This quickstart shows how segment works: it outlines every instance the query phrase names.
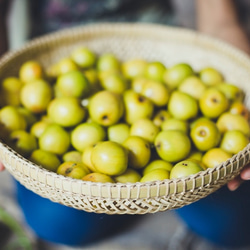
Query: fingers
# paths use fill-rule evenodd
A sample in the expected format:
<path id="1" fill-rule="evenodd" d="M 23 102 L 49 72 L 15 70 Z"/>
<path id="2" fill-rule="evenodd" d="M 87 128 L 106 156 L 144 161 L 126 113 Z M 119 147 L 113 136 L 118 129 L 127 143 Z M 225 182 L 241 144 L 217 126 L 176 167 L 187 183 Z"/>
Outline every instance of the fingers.
<path id="1" fill-rule="evenodd" d="M 4 165 L 0 162 L 0 171 L 3 171 L 5 169 Z"/>
<path id="2" fill-rule="evenodd" d="M 229 190 L 231 191 L 235 191 L 241 184 L 243 181 L 241 177 L 242 176 L 237 176 L 237 177 L 229 182 L 228 183 L 227 185 Z"/>
<path id="3" fill-rule="evenodd" d="M 229 190 L 234 191 L 240 186 L 242 182 L 246 180 L 250 180 L 250 164 L 249 164 L 245 166 L 241 172 L 239 176 L 238 176 L 234 179 L 230 181 L 227 185 L 229 189 Z"/>
<path id="4" fill-rule="evenodd" d="M 244 180 L 250 180 L 250 164 L 249 164 L 245 166 L 241 172 L 240 177 Z"/>

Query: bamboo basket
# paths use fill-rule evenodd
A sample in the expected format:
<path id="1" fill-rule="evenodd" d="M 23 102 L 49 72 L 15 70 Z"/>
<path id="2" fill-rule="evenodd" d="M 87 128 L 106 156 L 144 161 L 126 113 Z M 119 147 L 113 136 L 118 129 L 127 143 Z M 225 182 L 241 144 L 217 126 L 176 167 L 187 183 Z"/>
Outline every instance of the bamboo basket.
<path id="1" fill-rule="evenodd" d="M 18 50 L 7 53 L 0 60 L 0 80 L 7 76 L 16 75 L 21 64 L 27 60 L 32 59 L 39 60 L 45 68 L 67 55 L 75 48 L 81 46 L 86 46 L 98 53 L 111 52 L 116 54 L 120 60 L 135 58 L 143 58 L 147 60 L 158 60 L 168 66 L 181 62 L 189 63 L 197 71 L 203 67 L 210 66 L 215 67 L 223 73 L 227 81 L 237 85 L 245 91 L 247 106 L 250 107 L 249 99 L 250 91 L 250 62 L 249 57 L 237 49 L 221 41 L 203 35 L 193 31 L 184 29 L 152 24 L 117 23 L 115 24 L 106 23 L 102 24 L 92 24 L 53 33 L 31 41 Z M 218 166 L 184 178 L 143 183 L 99 183 L 89 182 L 68 178 L 46 170 L 36 165 L 18 154 L 4 143 L 0 142 L 0 159 L 14 178 L 27 188 L 37 194 L 50 200 L 73 208 L 90 212 L 112 214 L 140 214 L 153 213 L 182 207 L 203 198 L 212 193 L 224 185 L 230 180 L 237 176 L 244 165 L 250 162 L 250 145 L 236 155 Z"/>

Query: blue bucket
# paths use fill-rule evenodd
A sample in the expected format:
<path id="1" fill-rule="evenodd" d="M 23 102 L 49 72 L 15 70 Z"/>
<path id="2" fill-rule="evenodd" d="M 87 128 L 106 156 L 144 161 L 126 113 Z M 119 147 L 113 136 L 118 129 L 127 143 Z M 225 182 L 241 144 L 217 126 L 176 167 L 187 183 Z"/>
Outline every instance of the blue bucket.
<path id="1" fill-rule="evenodd" d="M 81 246 L 91 244 L 107 237 L 111 237 L 125 230 L 129 230 L 137 221 L 143 217 L 142 215 L 115 215 L 99 214 L 82 211 L 53 202 L 48 199 L 42 197 L 27 189 L 17 181 L 16 183 L 17 199 L 23 213 L 26 222 L 35 234 L 41 239 L 48 242 L 62 244 L 70 246 Z"/>
<path id="2" fill-rule="evenodd" d="M 250 181 L 244 183 L 235 191 L 231 191 L 225 186 L 206 197 L 194 203 L 176 210 L 177 214 L 191 231 L 218 246 L 223 247 L 233 247 L 237 249 L 241 247 L 250 247 Z"/>

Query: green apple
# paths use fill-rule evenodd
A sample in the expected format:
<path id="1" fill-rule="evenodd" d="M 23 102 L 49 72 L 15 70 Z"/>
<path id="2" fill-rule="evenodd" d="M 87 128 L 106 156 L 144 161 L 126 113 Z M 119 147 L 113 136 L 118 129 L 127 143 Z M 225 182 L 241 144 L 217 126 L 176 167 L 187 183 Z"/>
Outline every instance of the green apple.
<path id="1" fill-rule="evenodd" d="M 189 127 L 187 121 L 182 120 L 175 118 L 170 118 L 166 120 L 161 124 L 161 130 L 180 130 L 187 134 L 189 129 Z"/>
<path id="2" fill-rule="evenodd" d="M 105 174 L 99 173 L 91 173 L 87 175 L 82 178 L 83 181 L 85 181 L 98 182 L 103 183 L 114 183 L 114 180 L 109 176 Z"/>
<path id="3" fill-rule="evenodd" d="M 109 126 L 115 124 L 120 120 L 123 115 L 124 111 L 124 107 L 123 102 L 121 96 L 113 92 L 105 90 L 98 92 L 92 96 L 89 102 L 88 109 L 90 117 L 93 121 L 103 126 Z"/>
<path id="4" fill-rule="evenodd" d="M 88 68 L 90 69 L 85 69 L 83 72 L 84 75 L 87 79 L 89 83 L 90 87 L 90 91 L 88 96 L 92 95 L 92 94 L 97 92 L 101 90 L 102 89 L 100 85 L 100 83 L 98 77 L 98 73 L 96 69 L 97 68 Z"/>
<path id="5" fill-rule="evenodd" d="M 94 146 L 89 146 L 85 148 L 82 154 L 82 155 L 81 159 L 84 164 L 93 172 L 98 172 L 96 168 L 94 166 L 91 159 L 91 156 Z"/>
<path id="6" fill-rule="evenodd" d="M 148 141 L 141 137 L 137 136 L 129 136 L 123 143 L 122 145 L 128 150 L 128 165 L 133 168 L 138 169 L 140 169 L 146 166 L 148 163 L 150 159 L 151 155 L 151 151 L 150 144 Z"/>
<path id="7" fill-rule="evenodd" d="M 123 96 L 124 98 L 125 113 L 124 116 L 126 123 L 131 124 L 135 122 L 135 121 L 143 118 L 147 118 L 151 119 L 153 115 L 154 110 L 154 106 L 152 102 L 152 101 L 138 93 L 134 92 L 134 91 L 130 89 L 126 91 L 125 91 Z"/>
<path id="8" fill-rule="evenodd" d="M 34 150 L 29 158 L 29 160 L 38 165 L 48 170 L 55 172 L 57 171 L 57 169 L 61 163 L 57 155 L 53 153 L 39 149 L 35 149 L 37 150 Z"/>
<path id="9" fill-rule="evenodd" d="M 226 82 L 222 82 L 222 83 L 216 85 L 216 89 L 217 87 L 226 97 L 230 102 L 237 101 L 238 101 L 242 102 L 244 98 L 244 94 L 242 90 L 238 87 L 232 84 Z"/>
<path id="10" fill-rule="evenodd" d="M 216 69 L 212 67 L 205 67 L 199 72 L 199 76 L 202 82 L 208 86 L 213 86 L 219 84 L 224 81 L 224 78 L 222 74 Z"/>
<path id="11" fill-rule="evenodd" d="M 189 155 L 185 160 L 190 160 L 197 163 L 199 165 L 200 165 L 203 170 L 206 170 L 207 168 L 207 167 L 202 161 L 202 160 L 203 154 L 201 158 L 202 159 L 194 159 L 196 158 L 192 157 L 192 154 L 190 159 Z"/>
<path id="12" fill-rule="evenodd" d="M 27 124 L 27 128 L 30 128 L 36 121 L 37 123 L 38 117 L 36 115 L 29 110 L 21 106 L 20 106 L 16 108 L 18 109 L 18 110 L 25 119 Z"/>
<path id="13" fill-rule="evenodd" d="M 25 130 L 27 127 L 27 123 L 23 115 L 19 112 L 17 107 L 8 105 L 8 106 L 3 107 L 0 111 L 0 123 L 2 124 L 6 131 L 10 132 L 16 130 Z"/>
<path id="14" fill-rule="evenodd" d="M 169 112 L 169 111 L 162 109 L 158 111 L 157 111 L 153 117 L 152 119 L 154 124 L 159 127 L 161 127 L 162 123 L 172 117 L 170 113 Z"/>
<path id="15" fill-rule="evenodd" d="M 125 61 L 122 65 L 122 72 L 123 74 L 126 78 L 131 80 L 137 77 L 141 77 L 145 76 L 147 67 L 147 63 L 148 64 L 146 60 L 137 58 L 136 58 L 129 60 Z"/>
<path id="16" fill-rule="evenodd" d="M 118 94 L 122 94 L 127 88 L 128 90 L 128 82 L 122 75 L 122 74 L 115 72 L 111 72 L 107 74 L 103 77 L 102 78 L 100 82 L 100 83 L 103 89 L 111 91 Z"/>
<path id="17" fill-rule="evenodd" d="M 57 173 L 58 174 L 69 177 L 76 179 L 81 179 L 85 176 L 90 173 L 89 169 L 83 163 L 79 163 L 68 161 L 70 162 L 64 162 L 58 166 Z"/>
<path id="18" fill-rule="evenodd" d="M 91 154 L 91 160 L 95 169 L 99 172 L 105 174 L 113 176 L 114 175 L 119 175 L 125 172 L 128 166 L 128 152 L 122 145 L 115 142 L 107 141 L 103 141 L 105 142 L 100 142 L 94 146 L 94 147 Z"/>
<path id="19" fill-rule="evenodd" d="M 71 58 L 79 67 L 84 68 L 89 68 L 94 67 L 97 59 L 95 54 L 93 51 L 86 47 L 77 47 L 77 48 L 73 50 L 71 54 Z"/>
<path id="20" fill-rule="evenodd" d="M 106 71 L 119 72 L 120 70 L 120 62 L 116 56 L 112 53 L 104 53 L 100 55 L 97 61 L 97 65 L 96 66 L 98 71 Z"/>
<path id="21" fill-rule="evenodd" d="M 72 130 L 71 135 L 71 143 L 75 149 L 81 152 L 83 152 L 84 151 L 86 147 L 95 145 L 97 142 L 102 141 L 106 138 L 106 133 L 103 127 L 97 123 L 93 122 L 89 122 L 91 123 L 83 123 L 77 126 Z"/>
<path id="22" fill-rule="evenodd" d="M 200 79 L 200 78 L 194 75 L 188 77 L 182 81 L 178 88 L 178 90 L 187 94 L 188 94 L 197 100 L 201 99 L 200 98 L 203 94 L 207 87 Z"/>
<path id="23" fill-rule="evenodd" d="M 70 162 L 81 163 L 82 161 L 82 153 L 78 151 L 74 150 L 70 151 L 69 151 L 62 155 L 62 161 L 65 162 Z"/>
<path id="24" fill-rule="evenodd" d="M 42 79 L 38 79 L 30 82 L 23 87 L 20 94 L 21 102 L 23 106 L 32 112 L 37 114 L 42 113 L 46 111 L 47 107 L 50 102 L 52 98 L 52 88 L 50 84 L 46 81 Z"/>
<path id="25" fill-rule="evenodd" d="M 4 79 L 3 79 L 1 87 L 1 102 L 3 106 L 9 105 L 14 106 L 18 106 L 21 104 L 20 101 L 20 93 L 22 88 L 24 84 L 19 78 L 15 77 L 8 77 Z"/>
<path id="26" fill-rule="evenodd" d="M 51 123 L 45 120 L 40 120 L 36 122 L 31 126 L 30 131 L 30 133 L 36 137 L 37 138 L 39 138 L 46 128 L 46 127 Z"/>
<path id="27" fill-rule="evenodd" d="M 130 133 L 130 126 L 128 124 L 124 123 L 119 123 L 112 125 L 107 128 L 107 132 L 108 140 L 116 142 L 122 144 L 128 137 Z"/>
<path id="28" fill-rule="evenodd" d="M 25 157 L 29 156 L 33 151 L 37 149 L 38 146 L 37 141 L 35 136 L 31 134 L 24 130 L 16 130 L 12 132 L 11 133 L 9 139 L 11 147 L 20 154 Z"/>
<path id="29" fill-rule="evenodd" d="M 189 159 L 194 159 L 195 160 L 202 161 L 203 153 L 203 152 L 195 150 L 192 150 L 190 154 L 188 156 Z"/>
<path id="30" fill-rule="evenodd" d="M 170 94 L 170 92 L 166 86 L 166 85 L 160 82 L 151 80 L 148 80 L 143 86 L 141 92 L 141 94 L 151 100 L 157 107 L 161 107 L 166 105 L 168 102 Z"/>
<path id="31" fill-rule="evenodd" d="M 141 180 L 139 181 L 141 182 L 145 182 L 158 181 L 163 180 L 171 178 L 170 177 L 169 171 L 168 171 L 164 169 L 155 169 L 146 174 L 142 176 Z"/>
<path id="32" fill-rule="evenodd" d="M 145 175 L 151 171 L 157 169 L 164 169 L 170 172 L 173 166 L 173 164 L 169 162 L 163 160 L 157 159 L 158 160 L 154 160 L 150 162 L 149 163 L 143 170 L 143 175 Z"/>
<path id="33" fill-rule="evenodd" d="M 241 131 L 237 130 L 229 130 L 231 131 L 226 131 L 223 136 L 220 145 L 220 147 L 227 152 L 233 154 L 237 154 L 247 146 L 249 142 L 249 138 Z"/>
<path id="34" fill-rule="evenodd" d="M 181 161 L 175 164 L 172 169 L 170 173 L 170 179 L 186 177 L 190 175 L 196 174 L 197 173 L 203 170 L 202 166 L 197 161 L 190 159 L 186 159 L 188 160 Z"/>
<path id="35" fill-rule="evenodd" d="M 190 136 L 193 143 L 198 150 L 203 152 L 215 147 L 219 144 L 221 138 L 221 134 L 219 130 L 214 122 L 206 118 L 203 118 L 196 121 L 194 127 L 193 125 L 190 132 Z"/>
<path id="36" fill-rule="evenodd" d="M 220 164 L 224 162 L 233 156 L 231 154 L 227 152 L 221 148 L 212 148 L 205 153 L 202 158 L 202 162 L 207 168 L 211 168 L 215 167 Z"/>
<path id="37" fill-rule="evenodd" d="M 214 119 L 214 118 L 218 118 L 222 113 L 226 112 L 229 107 L 229 103 L 228 100 L 224 94 L 218 89 L 214 87 L 209 87 L 211 88 L 207 88 L 202 96 L 199 101 L 199 106 L 201 111 L 204 116 Z"/>
<path id="38" fill-rule="evenodd" d="M 250 129 L 248 121 L 241 115 L 237 114 L 233 114 L 229 112 L 225 112 L 219 117 L 216 123 L 217 126 L 219 130 L 223 133 L 230 130 L 237 130 L 242 131 L 245 135 L 249 137 L 250 135 Z"/>
<path id="39" fill-rule="evenodd" d="M 135 170 L 130 168 L 126 168 L 128 169 L 122 174 L 117 176 L 112 177 L 114 178 L 115 182 L 124 183 L 135 183 L 140 181 L 141 177 L 141 176 L 138 171 Z"/>
<path id="40" fill-rule="evenodd" d="M 48 117 L 55 123 L 60 125 L 64 127 L 72 127 L 77 125 L 83 121 L 86 116 L 86 112 L 85 108 L 81 105 L 80 100 L 74 97 L 63 97 L 59 98 L 56 98 L 52 100 L 49 104 L 47 109 Z"/>
<path id="41" fill-rule="evenodd" d="M 89 94 L 90 90 L 90 85 L 87 79 L 84 75 L 80 70 L 73 70 L 75 71 L 70 71 L 64 74 L 60 75 L 57 79 L 56 83 L 56 87 L 59 92 L 63 96 L 80 98 L 85 97 Z"/>
<path id="42" fill-rule="evenodd" d="M 145 77 L 135 77 L 135 78 L 131 80 L 131 88 L 134 92 L 139 93 L 141 93 L 144 85 L 147 83 L 148 79 Z"/>
<path id="43" fill-rule="evenodd" d="M 182 160 L 186 158 L 189 154 L 191 150 L 191 142 L 189 138 L 184 132 L 177 130 L 169 130 L 165 131 L 160 131 L 156 137 L 154 145 L 159 156 L 162 159 L 169 162 L 177 162 Z"/>
<path id="44" fill-rule="evenodd" d="M 248 109 L 244 103 L 239 101 L 234 101 L 230 106 L 228 112 L 232 113 L 233 114 L 238 114 L 242 115 L 247 121 L 249 118 L 249 113 Z"/>
<path id="45" fill-rule="evenodd" d="M 130 129 L 130 135 L 133 136 L 139 136 L 147 140 L 151 143 L 154 143 L 155 138 L 157 134 L 158 134 L 160 130 L 153 122 L 153 121 L 147 118 L 146 118 L 135 121 L 131 126 Z"/>
<path id="46" fill-rule="evenodd" d="M 196 124 L 202 122 L 200 121 L 205 121 L 206 122 L 208 120 L 215 121 L 211 119 L 203 116 L 199 116 L 193 120 L 190 121 L 189 126 L 191 130 Z"/>
<path id="47" fill-rule="evenodd" d="M 196 99 L 187 94 L 176 90 L 171 95 L 168 104 L 168 110 L 173 117 L 179 119 L 184 120 L 188 120 L 196 117 L 198 114 L 199 109 L 198 108 L 198 103 Z"/>
<path id="48" fill-rule="evenodd" d="M 36 79 L 41 79 L 43 75 L 43 70 L 41 65 L 38 61 L 30 60 L 25 62 L 21 65 L 21 66 L 19 70 L 19 77 L 22 82 L 26 83 L 32 81 Z"/>
<path id="49" fill-rule="evenodd" d="M 168 70 L 166 70 L 163 77 L 164 79 L 164 81 L 169 88 L 173 90 L 174 89 L 178 88 L 178 87 L 181 83 L 183 81 L 188 77 L 194 74 L 194 72 L 192 68 L 189 64 L 185 63 L 178 63 L 168 68 Z"/>
<path id="50" fill-rule="evenodd" d="M 156 81 L 163 82 L 163 76 L 166 70 L 166 68 L 164 64 L 158 61 L 148 62 L 145 72 L 145 76 L 149 79 Z"/>
<path id="51" fill-rule="evenodd" d="M 62 155 L 67 152 L 70 146 L 70 136 L 68 132 L 62 127 L 60 125 L 54 124 L 49 124 L 39 138 L 39 148 L 43 150 L 51 152 L 58 155 Z"/>
<path id="52" fill-rule="evenodd" d="M 47 68 L 46 73 L 47 76 L 52 78 L 56 78 L 63 74 L 68 73 L 68 72 L 78 70 L 78 66 L 77 65 L 71 58 L 67 57 L 60 59 L 59 61 L 51 65 Z"/>

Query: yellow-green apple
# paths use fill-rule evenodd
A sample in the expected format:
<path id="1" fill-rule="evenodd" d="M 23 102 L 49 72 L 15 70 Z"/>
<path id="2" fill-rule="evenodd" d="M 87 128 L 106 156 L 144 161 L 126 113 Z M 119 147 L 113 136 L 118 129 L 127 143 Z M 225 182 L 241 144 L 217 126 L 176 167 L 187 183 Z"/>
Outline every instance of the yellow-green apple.
<path id="1" fill-rule="evenodd" d="M 123 95 L 124 99 L 125 112 L 124 117 L 126 123 L 131 124 L 138 120 L 142 118 L 151 118 L 153 114 L 154 110 L 154 106 L 152 102 L 152 101 L 138 93 L 134 92 L 134 91 L 130 89 L 126 91 L 125 91 Z"/>
<path id="2" fill-rule="evenodd" d="M 169 171 L 168 171 L 164 169 L 155 169 L 142 176 L 141 180 L 139 181 L 141 182 L 145 182 L 158 181 L 166 179 L 169 179 L 170 177 Z"/>
<path id="3" fill-rule="evenodd" d="M 168 68 L 165 72 L 163 77 L 166 84 L 170 89 L 176 89 L 181 83 L 183 81 L 188 77 L 194 74 L 194 71 L 190 65 L 186 63 L 178 63 Z"/>
<path id="4" fill-rule="evenodd" d="M 128 166 L 136 169 L 140 169 L 146 166 L 148 163 L 150 159 L 151 155 L 150 143 L 145 139 L 141 137 L 137 136 L 129 136 L 123 143 L 122 145 L 127 149 L 128 153 Z"/>
<path id="5" fill-rule="evenodd" d="M 86 147 L 95 145 L 97 142 L 102 141 L 106 138 L 106 133 L 103 127 L 97 123 L 95 122 L 90 122 L 88 123 L 84 123 L 80 124 L 73 129 L 71 133 L 71 143 L 75 149 L 81 152 L 83 152 Z"/>
<path id="6" fill-rule="evenodd" d="M 169 162 L 177 162 L 182 160 L 186 158 L 189 154 L 191 150 L 191 141 L 188 136 L 184 132 L 177 130 L 165 130 L 167 131 L 162 131 L 157 134 L 154 144 L 157 152 L 161 159 L 162 159 Z"/>
<path id="7" fill-rule="evenodd" d="M 198 163 L 198 161 L 190 159 L 186 159 L 186 160 L 181 161 L 175 164 L 172 169 L 170 173 L 170 179 L 186 177 L 190 175 L 196 174 L 197 173 L 203 170 L 202 166 Z"/>
<path id="8" fill-rule="evenodd" d="M 236 130 L 229 130 L 231 131 L 226 131 L 223 136 L 220 145 L 220 147 L 226 151 L 232 154 L 237 154 L 247 146 L 249 142 L 249 137 L 246 136 L 242 131 Z"/>
<path id="9" fill-rule="evenodd" d="M 81 179 L 84 181 L 98 182 L 103 183 L 114 183 L 114 182 L 113 178 L 108 175 L 102 173 L 98 173 L 94 172 L 95 173 L 91 173 L 86 175 Z"/>
<path id="10" fill-rule="evenodd" d="M 77 125 L 83 121 L 86 116 L 86 111 L 84 107 L 81 104 L 79 99 L 74 97 L 63 97 L 59 98 L 56 98 L 52 100 L 49 104 L 47 109 L 48 117 L 55 123 L 60 125 L 64 127 L 72 127 Z"/>
<path id="11" fill-rule="evenodd" d="M 225 95 L 218 89 L 214 87 L 210 87 L 205 90 L 203 95 L 202 96 L 199 100 L 199 106 L 202 113 L 205 116 L 212 119 L 217 118 L 223 113 L 226 112 L 229 107 L 229 102 Z"/>
<path id="12" fill-rule="evenodd" d="M 215 167 L 220 164 L 224 162 L 233 156 L 231 154 L 227 152 L 221 148 L 213 148 L 205 152 L 205 153 L 202 158 L 202 162 L 207 168 L 211 168 Z"/>
<path id="13" fill-rule="evenodd" d="M 64 128 L 59 125 L 55 124 L 49 124 L 41 135 L 38 140 L 40 149 L 51 152 L 58 155 L 62 155 L 67 152 L 70 146 L 70 136 L 68 132 Z"/>
<path id="14" fill-rule="evenodd" d="M 147 140 L 151 143 L 154 143 L 155 138 L 157 134 L 158 134 L 160 130 L 153 122 L 153 121 L 147 118 L 146 118 L 135 121 L 132 125 L 131 123 L 130 131 L 130 135 L 133 136 L 139 136 Z"/>
<path id="15" fill-rule="evenodd" d="M 121 96 L 113 92 L 105 90 L 98 92 L 91 97 L 89 102 L 88 109 L 90 117 L 93 121 L 98 123 L 99 124 L 104 126 L 108 126 L 112 125 L 116 123 L 120 120 L 123 115 L 124 111 L 124 107 L 123 102 Z"/>
<path id="16" fill-rule="evenodd" d="M 147 166 L 146 165 L 144 169 L 143 170 L 143 175 L 145 175 L 151 171 L 157 169 L 164 169 L 170 172 L 173 166 L 173 164 L 169 162 L 162 160 L 158 159 L 156 160 L 150 161 Z"/>
<path id="17" fill-rule="evenodd" d="M 216 123 L 217 126 L 221 132 L 222 133 L 223 133 L 229 130 L 239 130 L 243 132 L 246 136 L 249 136 L 250 134 L 250 129 L 248 121 L 241 115 L 239 114 L 233 114 L 229 112 L 225 112 L 219 117 Z"/>
<path id="18" fill-rule="evenodd" d="M 83 163 L 79 163 L 68 161 L 70 162 L 64 162 L 58 166 L 57 173 L 58 174 L 69 177 L 76 179 L 81 179 L 85 176 L 90 173 L 89 169 Z"/>
<path id="19" fill-rule="evenodd" d="M 213 67 L 205 67 L 199 72 L 199 76 L 202 82 L 208 86 L 213 86 L 218 84 L 222 82 L 223 82 L 224 78 L 222 74 L 218 70 Z"/>
<path id="20" fill-rule="evenodd" d="M 203 152 L 215 147 L 219 144 L 221 138 L 221 134 L 215 123 L 211 120 L 206 118 L 201 118 L 196 121 L 194 127 L 193 125 L 190 132 L 190 136 L 193 143 L 198 150 Z"/>
<path id="21" fill-rule="evenodd" d="M 127 169 L 123 174 L 115 176 L 112 178 L 116 181 L 114 182 L 125 183 L 135 183 L 140 181 L 141 177 L 141 176 L 137 170 L 129 168 L 127 168 Z"/>
<path id="22" fill-rule="evenodd" d="M 183 120 L 187 120 L 195 118 L 198 114 L 199 109 L 197 100 L 191 96 L 185 93 L 184 93 L 177 90 L 173 92 L 172 91 L 168 104 L 168 110 L 173 117 L 179 119 Z"/>
<path id="23" fill-rule="evenodd" d="M 38 113 L 36 114 L 42 113 L 46 111 L 47 107 L 50 102 L 52 98 L 52 88 L 50 84 L 46 81 L 43 79 L 36 79 L 31 81 L 27 84 L 25 84 L 21 90 L 20 97 L 22 105 L 26 108 L 34 113 Z"/>
<path id="24" fill-rule="evenodd" d="M 105 142 L 100 142 L 94 146 L 94 147 L 91 153 L 91 160 L 95 169 L 99 172 L 104 174 L 114 176 L 112 175 L 117 175 L 121 174 L 125 172 L 128 166 L 128 151 L 120 144 L 115 142 L 107 141 L 103 141 Z"/>
<path id="25" fill-rule="evenodd" d="M 48 170 L 55 172 L 57 171 L 57 169 L 61 163 L 61 162 L 57 155 L 53 153 L 41 149 L 38 149 L 34 150 L 29 158 L 29 160 L 38 165 Z"/>
<path id="26" fill-rule="evenodd" d="M 73 70 L 75 71 L 70 71 L 64 74 L 60 75 L 57 79 L 56 83 L 56 87 L 57 91 L 62 95 L 60 96 L 71 97 L 82 98 L 87 96 L 89 94 L 90 90 L 90 85 L 87 79 L 83 73 L 79 70 Z"/>

